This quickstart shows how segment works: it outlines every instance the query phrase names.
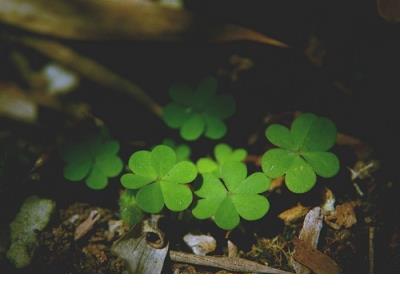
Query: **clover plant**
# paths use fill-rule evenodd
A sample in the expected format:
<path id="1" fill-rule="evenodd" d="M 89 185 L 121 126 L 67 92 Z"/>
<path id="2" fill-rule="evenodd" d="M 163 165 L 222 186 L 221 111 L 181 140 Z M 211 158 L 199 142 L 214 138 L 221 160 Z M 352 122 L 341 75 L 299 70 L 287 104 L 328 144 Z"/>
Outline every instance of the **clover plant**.
<path id="1" fill-rule="evenodd" d="M 295 193 L 303 193 L 308 191 L 316 184 L 316 175 L 326 178 L 332 177 L 338 173 L 340 167 L 338 158 L 332 153 L 327 151 L 334 145 L 337 132 L 334 123 L 330 120 L 324 117 L 319 117 L 310 113 L 306 113 L 297 117 L 293 122 L 290 130 L 285 126 L 277 124 L 273 124 L 266 129 L 266 137 L 270 142 L 279 147 L 270 150 L 265 153 L 262 159 L 262 168 L 266 175 L 273 179 L 281 176 L 285 176 L 285 183 L 289 190 Z"/>
<path id="2" fill-rule="evenodd" d="M 249 221 L 257 220 L 263 217 L 268 211 L 270 206 L 267 198 L 259 194 L 268 190 L 270 185 L 270 180 L 265 174 L 258 172 L 254 173 L 247 177 L 247 169 L 246 165 L 240 162 L 226 162 L 221 167 L 221 174 L 219 178 L 215 174 L 207 173 L 203 175 L 203 183 L 200 189 L 194 193 L 200 198 L 192 212 L 194 216 L 199 219 L 205 219 L 212 218 L 219 227 L 223 229 L 228 230 L 235 228 L 240 222 L 240 217 Z"/>
<path id="3" fill-rule="evenodd" d="M 163 117 L 167 125 L 172 128 L 179 129 L 181 135 L 185 140 L 192 141 L 198 139 L 203 133 L 207 138 L 214 139 L 220 139 L 226 134 L 227 128 L 223 120 L 232 116 L 235 110 L 235 103 L 232 97 L 227 95 L 217 95 L 217 80 L 213 77 L 208 77 L 198 85 L 197 89 L 193 89 L 185 85 L 174 85 L 170 88 L 169 93 L 173 101 L 164 108 Z"/>
<path id="4" fill-rule="evenodd" d="M 120 148 L 120 146 L 118 142 L 110 138 L 106 133 L 101 132 L 91 136 L 80 142 L 69 145 L 63 151 L 63 157 L 66 163 L 67 163 L 64 169 L 64 176 L 67 180 L 74 181 L 78 181 L 85 180 L 86 185 L 90 188 L 96 190 L 104 189 L 108 183 L 108 178 L 115 177 L 119 175 L 123 168 L 123 162 L 117 154 Z"/>
<path id="5" fill-rule="evenodd" d="M 134 225 L 138 223 L 142 220 L 143 216 L 143 212 L 142 211 L 139 207 L 137 203 L 136 198 L 132 190 L 126 190 L 121 194 L 119 202 L 120 210 L 120 216 L 123 221 L 127 224 L 130 225 Z"/>
<path id="6" fill-rule="evenodd" d="M 215 160 L 208 158 L 200 158 L 196 163 L 198 170 L 200 174 L 211 173 L 215 172 L 218 174 L 220 168 L 224 163 L 232 161 L 240 162 L 244 161 L 247 156 L 247 151 L 244 149 L 232 149 L 229 145 L 225 144 L 217 144 L 214 149 L 214 154 Z"/>
<path id="7" fill-rule="evenodd" d="M 197 171 L 196 167 L 192 162 L 186 161 L 177 161 L 177 157 L 175 151 L 171 148 L 165 145 L 158 145 L 150 151 L 143 150 L 134 153 L 129 160 L 129 167 L 132 173 L 124 174 L 121 178 L 121 184 L 127 189 L 138 189 L 136 197 L 136 201 L 138 205 L 144 212 L 151 213 L 158 213 L 163 209 L 164 205 L 171 211 L 181 211 L 189 207 L 192 201 L 192 191 L 186 184 L 191 182 L 197 177 Z"/>
<path id="8" fill-rule="evenodd" d="M 167 138 L 166 140 L 165 138 L 162 144 L 170 147 L 175 150 L 176 155 L 177 157 L 177 161 L 189 160 L 191 155 L 191 150 L 189 146 L 185 144 L 178 144 L 174 141 L 171 139 Z"/>

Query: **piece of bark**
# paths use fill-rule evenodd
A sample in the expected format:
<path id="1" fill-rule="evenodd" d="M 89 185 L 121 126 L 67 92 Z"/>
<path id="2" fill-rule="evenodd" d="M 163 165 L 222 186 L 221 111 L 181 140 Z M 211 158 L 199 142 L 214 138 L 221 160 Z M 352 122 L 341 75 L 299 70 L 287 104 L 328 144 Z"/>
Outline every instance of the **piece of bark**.
<path id="1" fill-rule="evenodd" d="M 183 263 L 205 266 L 223 269 L 234 272 L 247 273 L 257 273 L 280 274 L 286 274 L 291 273 L 281 270 L 277 269 L 248 260 L 240 258 L 219 257 L 215 256 L 201 256 L 180 252 L 174 251 L 170 251 L 170 257 L 172 261 Z"/>
<path id="2" fill-rule="evenodd" d="M 295 238 L 294 243 L 296 251 L 294 254 L 294 259 L 305 266 L 311 270 L 315 273 L 322 274 L 333 274 L 340 273 L 341 269 L 340 268 L 333 259 L 321 252 L 316 249 L 311 247 L 310 244 L 302 240 Z"/>
<path id="3" fill-rule="evenodd" d="M 160 229 L 158 224 L 162 216 L 154 215 L 148 219 L 144 220 L 143 223 L 137 225 L 128 233 L 114 244 L 112 248 L 113 253 L 126 261 L 128 269 L 130 273 L 149 274 L 160 274 L 162 270 L 166 256 L 168 252 L 169 246 L 165 239 L 165 235 Z"/>
<path id="4" fill-rule="evenodd" d="M 323 217 L 322 212 L 320 207 L 316 207 L 309 211 L 304 220 L 302 228 L 299 235 L 299 239 L 303 241 L 306 245 L 313 249 L 317 248 L 319 237 L 323 224 Z M 310 269 L 305 266 L 300 262 L 296 262 L 297 260 L 292 260 L 292 265 L 296 273 L 310 273 Z M 294 259 L 296 258 L 296 253 L 300 251 L 295 247 L 294 255 Z"/>

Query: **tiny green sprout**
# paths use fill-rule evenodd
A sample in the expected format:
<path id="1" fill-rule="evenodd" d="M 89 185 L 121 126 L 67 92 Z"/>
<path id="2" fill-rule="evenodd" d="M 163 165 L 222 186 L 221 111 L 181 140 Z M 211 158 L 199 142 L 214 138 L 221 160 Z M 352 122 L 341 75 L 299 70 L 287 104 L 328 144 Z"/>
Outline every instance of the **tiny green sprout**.
<path id="1" fill-rule="evenodd" d="M 177 157 L 177 161 L 190 160 L 191 152 L 191 150 L 189 146 L 185 144 L 180 144 L 174 143 L 176 142 L 171 139 L 168 138 L 164 140 L 162 144 L 170 147 L 175 150 L 176 155 Z"/>
<path id="2" fill-rule="evenodd" d="M 233 149 L 229 145 L 225 144 L 217 144 L 214 149 L 214 153 L 215 161 L 210 158 L 200 158 L 196 163 L 198 170 L 200 174 L 211 173 L 217 172 L 224 163 L 232 161 L 241 162 L 245 160 L 247 156 L 247 151 L 244 149 Z"/>
<path id="3" fill-rule="evenodd" d="M 86 185 L 90 188 L 96 190 L 104 189 L 108 184 L 108 179 L 119 175 L 123 168 L 123 162 L 117 154 L 120 148 L 120 146 L 118 142 L 101 133 L 89 137 L 89 138 L 84 141 L 72 144 L 64 149 L 62 155 L 67 164 L 64 169 L 64 177 L 70 181 L 80 181 L 85 179 Z"/>
<path id="4" fill-rule="evenodd" d="M 203 133 L 207 138 L 214 139 L 220 139 L 226 134 L 227 128 L 223 120 L 232 116 L 235 111 L 235 103 L 232 97 L 227 95 L 217 95 L 217 81 L 214 77 L 209 77 L 200 83 L 198 87 L 194 90 L 185 85 L 174 85 L 170 88 L 169 93 L 173 101 L 164 108 L 163 118 L 167 125 L 172 128 L 179 129 L 182 137 L 186 140 L 193 141 L 199 138 Z"/>
<path id="5" fill-rule="evenodd" d="M 120 216 L 123 222 L 124 222 L 129 225 L 134 225 L 138 223 L 142 220 L 143 216 L 143 212 L 142 211 L 139 207 L 136 200 L 135 196 L 131 190 L 126 190 L 121 194 L 119 203 L 120 211 Z"/>
<path id="6" fill-rule="evenodd" d="M 192 182 L 197 176 L 197 170 L 195 165 L 188 161 L 177 161 L 177 157 L 175 151 L 170 147 L 163 145 L 155 146 L 151 151 L 142 150 L 134 153 L 129 160 L 129 168 L 134 173 L 127 173 L 121 177 L 121 184 L 127 189 L 139 189 L 136 198 L 137 204 L 144 212 L 151 213 L 158 213 L 163 209 L 164 205 L 171 211 L 182 211 L 189 207 L 192 201 L 192 192 L 186 184 Z"/>
<path id="7" fill-rule="evenodd" d="M 326 178 L 332 177 L 338 173 L 340 165 L 337 156 L 330 152 L 327 152 L 335 143 L 337 131 L 333 122 L 325 117 L 319 117 L 313 114 L 306 113 L 297 117 L 293 122 L 290 130 L 285 126 L 277 124 L 273 124 L 266 129 L 266 137 L 270 142 L 279 147 L 270 150 L 265 153 L 262 159 L 262 168 L 266 175 L 272 178 L 276 178 L 285 175 L 285 183 L 289 190 L 295 193 L 303 193 L 308 191 L 316 184 L 316 175 Z"/>
<path id="8" fill-rule="evenodd" d="M 218 177 L 214 174 L 209 173 L 203 175 L 203 183 L 201 188 L 195 193 L 200 198 L 196 206 L 192 212 L 195 217 L 199 219 L 205 219 L 212 218 L 219 227 L 226 230 L 234 229 L 240 222 L 240 217 L 246 220 L 251 221 L 257 220 L 263 217 L 268 211 L 270 206 L 268 200 L 260 194 L 268 190 L 270 186 L 270 180 L 265 174 L 258 172 L 254 173 L 247 177 L 247 168 L 245 164 L 240 162 L 225 162 L 221 168 L 221 176 Z"/>

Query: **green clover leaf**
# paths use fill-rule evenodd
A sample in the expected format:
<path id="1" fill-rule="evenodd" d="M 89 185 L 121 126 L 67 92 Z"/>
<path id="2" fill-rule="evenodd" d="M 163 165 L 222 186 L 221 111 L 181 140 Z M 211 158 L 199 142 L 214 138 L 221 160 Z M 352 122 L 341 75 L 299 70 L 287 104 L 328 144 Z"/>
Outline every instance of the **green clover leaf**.
<path id="1" fill-rule="evenodd" d="M 266 136 L 268 140 L 280 148 L 274 148 L 266 152 L 262 159 L 262 167 L 265 174 L 271 178 L 276 178 L 285 175 L 285 182 L 289 190 L 295 193 L 303 193 L 308 191 L 316 184 L 316 176 L 327 178 L 332 177 L 338 173 L 340 166 L 339 160 L 335 154 L 327 151 L 334 145 L 336 138 L 336 128 L 333 122 L 326 118 L 317 116 L 310 113 L 305 113 L 296 118 L 293 122 L 290 130 L 285 126 L 277 124 L 273 124 L 268 127 L 266 131 Z"/>
<path id="2" fill-rule="evenodd" d="M 175 150 L 177 161 L 190 160 L 191 152 L 191 150 L 189 146 L 184 144 L 180 144 L 180 145 L 177 144 L 171 139 L 168 138 L 164 140 L 162 144 L 170 147 Z"/>
<path id="3" fill-rule="evenodd" d="M 199 219 L 205 219 L 212 218 L 219 227 L 226 230 L 230 230 L 236 227 L 240 222 L 240 217 L 246 220 L 251 221 L 261 219 L 268 211 L 270 206 L 268 200 L 260 194 L 268 190 L 270 186 L 270 180 L 265 174 L 257 172 L 247 177 L 247 169 L 246 165 L 240 162 L 231 161 L 224 163 L 221 167 L 221 176 L 217 177 L 215 174 L 209 173 L 204 174 L 202 187 L 195 193 L 200 198 L 196 206 L 192 212 L 195 217 Z"/>
<path id="4" fill-rule="evenodd" d="M 108 183 L 108 178 L 115 177 L 119 175 L 123 168 L 123 162 L 117 154 L 120 148 L 119 143 L 103 133 L 98 133 L 100 134 L 92 135 L 83 141 L 69 145 L 63 150 L 62 155 L 64 160 L 67 164 L 64 168 L 64 177 L 70 181 L 80 181 L 84 179 L 87 186 L 92 189 L 97 190 L 104 189 Z"/>
<path id="5" fill-rule="evenodd" d="M 129 160 L 129 167 L 132 173 L 124 174 L 121 178 L 121 184 L 127 189 L 139 189 L 136 196 L 137 205 L 145 212 L 150 213 L 158 213 L 163 209 L 164 205 L 172 211 L 182 211 L 189 207 L 192 201 L 192 193 L 190 189 L 186 184 L 192 182 L 197 176 L 197 170 L 195 165 L 188 161 L 178 161 L 175 151 L 171 148 L 165 145 L 160 145 L 153 148 L 152 151 L 139 151 L 134 153 Z"/>
<path id="6" fill-rule="evenodd" d="M 213 77 L 208 77 L 198 85 L 198 87 L 194 90 L 185 85 L 174 85 L 170 88 L 169 93 L 173 101 L 164 108 L 163 117 L 167 125 L 172 128 L 179 129 L 181 135 L 185 140 L 192 141 L 197 140 L 203 133 L 207 138 L 214 139 L 220 139 L 226 134 L 227 128 L 223 120 L 232 116 L 235 111 L 235 103 L 232 97 L 227 95 L 217 95 L 217 80 Z"/>
<path id="7" fill-rule="evenodd" d="M 215 160 L 208 158 L 200 158 L 196 163 L 198 170 L 200 174 L 211 173 L 218 172 L 221 167 L 224 163 L 233 161 L 236 162 L 241 162 L 245 160 L 247 156 L 247 151 L 244 149 L 233 149 L 229 145 L 225 144 L 217 144 L 214 149 L 214 154 Z"/>
<path id="8" fill-rule="evenodd" d="M 130 225 L 134 225 L 138 223 L 142 220 L 143 216 L 143 212 L 142 211 L 139 207 L 136 200 L 135 196 L 131 190 L 125 190 L 120 197 L 119 205 L 120 207 L 120 214 L 121 218 L 126 224 Z"/>

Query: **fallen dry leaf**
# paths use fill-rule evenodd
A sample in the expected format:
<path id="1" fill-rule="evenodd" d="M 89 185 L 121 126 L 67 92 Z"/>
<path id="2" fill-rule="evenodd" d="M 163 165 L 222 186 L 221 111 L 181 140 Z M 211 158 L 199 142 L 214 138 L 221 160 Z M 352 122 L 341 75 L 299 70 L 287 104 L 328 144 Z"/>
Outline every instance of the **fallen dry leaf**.
<path id="1" fill-rule="evenodd" d="M 357 218 L 355 213 L 354 208 L 360 205 L 360 201 L 356 200 L 358 201 L 354 201 L 346 202 L 340 205 L 337 205 L 335 211 L 329 215 L 325 216 L 325 221 L 328 225 L 337 230 L 341 229 L 342 228 L 349 228 L 353 226 L 353 225 L 357 223 Z"/>
<path id="2" fill-rule="evenodd" d="M 337 136 L 336 140 L 336 144 L 342 146 L 348 146 L 352 148 L 358 159 L 366 159 L 370 156 L 372 151 L 371 147 L 359 139 L 349 135 L 341 133 L 338 133 Z"/>
<path id="3" fill-rule="evenodd" d="M 249 41 L 273 46 L 283 48 L 288 48 L 288 45 L 276 39 L 267 36 L 258 32 L 254 31 L 250 29 L 235 25 L 224 25 L 221 29 L 215 30 L 215 36 L 210 40 L 218 43 L 222 42 L 241 41 Z"/>
<path id="4" fill-rule="evenodd" d="M 377 0 L 377 7 L 379 15 L 385 19 L 386 21 L 393 22 L 399 22 L 400 20 L 400 1 L 396 0 Z"/>
<path id="5" fill-rule="evenodd" d="M 294 259 L 311 270 L 315 273 L 322 274 L 335 274 L 340 272 L 341 270 L 335 261 L 328 256 L 318 250 L 314 248 L 308 243 L 300 239 L 295 238 L 294 243 L 296 252 L 294 254 Z"/>
<path id="6" fill-rule="evenodd" d="M 181 9 L 166 7 L 150 0 L 76 0 L 72 1 L 60 0 L 2 0 L 0 7 L 0 21 L 12 25 L 34 32 L 64 38 L 86 40 L 113 39 L 169 39 L 174 38 L 189 28 L 192 20 L 191 14 Z"/>
<path id="7" fill-rule="evenodd" d="M 228 253 L 228 257 L 232 258 L 239 257 L 238 251 L 238 247 L 232 242 L 229 240 L 228 239 L 227 245 Z"/>
<path id="8" fill-rule="evenodd" d="M 183 239 L 186 244 L 192 249 L 193 253 L 197 255 L 204 256 L 216 250 L 216 241 L 212 236 L 208 235 L 194 235 L 189 233 L 185 235 Z"/>
<path id="9" fill-rule="evenodd" d="M 218 73 L 225 76 L 229 77 L 230 80 L 234 82 L 238 80 L 241 73 L 246 71 L 250 69 L 254 66 L 254 62 L 249 58 L 240 56 L 241 55 L 234 54 L 230 57 L 229 62 L 229 66 L 225 68 L 225 67 L 218 70 Z"/>
<path id="10" fill-rule="evenodd" d="M 38 105 L 34 102 L 21 90 L 15 86 L 4 84 L 0 84 L 0 117 L 5 117 L 24 122 L 31 123 L 36 123 L 38 116 Z"/>
<path id="11" fill-rule="evenodd" d="M 285 224 L 288 225 L 302 218 L 306 215 L 309 210 L 309 208 L 304 206 L 300 204 L 297 204 L 297 205 L 287 210 L 286 210 L 278 215 L 279 218 L 284 221 Z"/>
<path id="12" fill-rule="evenodd" d="M 304 220 L 302 228 L 299 235 L 299 240 L 303 241 L 305 246 L 309 247 L 311 249 L 316 249 L 318 244 L 319 238 L 320 233 L 323 225 L 323 217 L 322 212 L 320 207 L 316 207 L 309 211 Z M 295 246 L 294 252 L 294 256 L 292 262 L 293 269 L 298 273 L 310 273 L 308 266 L 302 262 L 296 259 L 296 253 L 303 250 L 298 250 Z M 298 255 L 301 257 L 302 259 L 302 255 Z"/>
<path id="13" fill-rule="evenodd" d="M 326 188 L 323 195 L 323 203 L 321 207 L 323 215 L 325 216 L 329 214 L 335 210 L 335 204 L 336 200 L 334 195 L 332 191 L 328 188 Z"/>
<path id="14" fill-rule="evenodd" d="M 279 188 L 283 186 L 284 182 L 284 177 L 282 176 L 277 178 L 276 178 L 271 181 L 271 184 L 269 190 L 272 191 Z"/>
<path id="15" fill-rule="evenodd" d="M 112 252 L 126 262 L 128 267 L 129 272 L 143 274 L 160 274 L 164 265 L 164 262 L 169 249 L 169 245 L 165 238 L 165 234 L 159 227 L 159 222 L 162 216 L 156 215 L 152 215 L 151 217 L 136 225 L 124 236 L 113 244 L 112 248 Z"/>

